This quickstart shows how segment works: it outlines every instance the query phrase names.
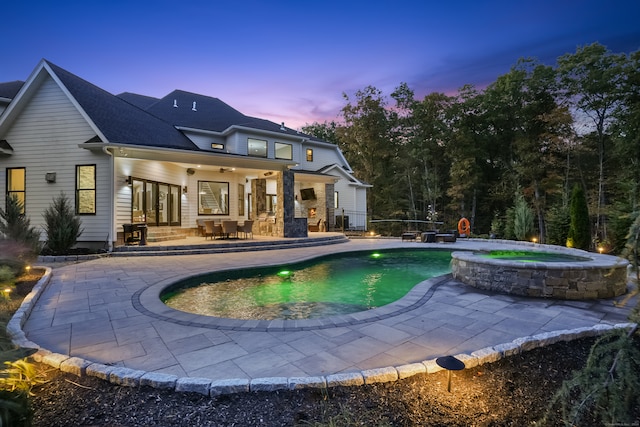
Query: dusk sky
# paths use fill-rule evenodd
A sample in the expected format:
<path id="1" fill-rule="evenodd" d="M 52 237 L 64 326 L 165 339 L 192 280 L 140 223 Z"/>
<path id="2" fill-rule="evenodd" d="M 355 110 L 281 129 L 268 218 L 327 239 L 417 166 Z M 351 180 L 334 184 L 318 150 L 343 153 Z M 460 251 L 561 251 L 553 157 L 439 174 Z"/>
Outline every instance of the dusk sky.
<path id="1" fill-rule="evenodd" d="M 132 92 L 160 98 L 177 88 L 219 98 L 247 115 L 268 119 L 296 129 L 313 121 L 338 120 L 340 109 L 346 104 L 341 93 L 353 94 L 371 84 L 388 95 L 403 81 L 421 98 L 431 92 L 455 93 L 464 83 L 482 87 L 504 74 L 522 57 L 534 57 L 551 66 L 559 55 L 575 52 L 576 47 L 598 42 L 616 53 L 640 51 L 640 0 L 629 0 L 447 1 L 416 0 L 318 1 L 116 0 L 53 1 L 5 0 L 0 7 L 2 19 L 0 82 L 26 79 L 42 57 L 113 94 Z"/>

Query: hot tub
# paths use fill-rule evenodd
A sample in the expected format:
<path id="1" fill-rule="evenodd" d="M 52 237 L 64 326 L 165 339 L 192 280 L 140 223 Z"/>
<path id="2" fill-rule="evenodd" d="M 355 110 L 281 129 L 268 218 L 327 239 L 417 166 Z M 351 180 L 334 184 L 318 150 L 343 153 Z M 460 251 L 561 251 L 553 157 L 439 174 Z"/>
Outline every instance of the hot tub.
<path id="1" fill-rule="evenodd" d="M 611 256 L 555 247 L 539 245 L 539 247 L 514 251 L 510 255 L 508 251 L 465 252 L 461 251 L 452 253 L 451 269 L 454 278 L 468 285 L 481 289 L 516 295 L 572 300 L 583 300 L 615 297 L 624 294 L 627 288 L 627 273 L 628 261 Z"/>

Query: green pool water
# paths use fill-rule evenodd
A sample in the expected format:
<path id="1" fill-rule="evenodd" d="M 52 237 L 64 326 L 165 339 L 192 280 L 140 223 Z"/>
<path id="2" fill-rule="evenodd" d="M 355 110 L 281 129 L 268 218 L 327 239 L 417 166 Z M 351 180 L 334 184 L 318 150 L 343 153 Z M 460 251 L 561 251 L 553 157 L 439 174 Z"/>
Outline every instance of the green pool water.
<path id="1" fill-rule="evenodd" d="M 494 259 L 509 260 L 521 262 L 572 262 L 587 261 L 590 259 L 588 258 L 576 256 L 560 253 L 556 253 L 536 251 L 525 251 L 503 250 L 498 251 L 493 251 L 486 253 L 479 253 L 481 257 Z"/>
<path id="2" fill-rule="evenodd" d="M 239 319 L 306 319 L 358 312 L 385 305 L 400 299 L 417 284 L 432 277 L 450 273 L 451 251 L 429 250 L 394 250 L 392 251 L 342 254 L 319 258 L 312 261 L 278 267 L 259 268 L 213 273 L 189 279 L 174 285 L 161 294 L 161 298 L 169 307 L 186 312 L 212 316 Z"/>

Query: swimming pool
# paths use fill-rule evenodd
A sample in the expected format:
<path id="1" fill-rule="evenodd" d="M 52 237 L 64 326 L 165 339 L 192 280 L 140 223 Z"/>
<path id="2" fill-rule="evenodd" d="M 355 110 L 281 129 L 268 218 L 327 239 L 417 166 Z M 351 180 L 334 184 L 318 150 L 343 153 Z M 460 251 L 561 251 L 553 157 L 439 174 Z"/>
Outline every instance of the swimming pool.
<path id="1" fill-rule="evenodd" d="M 208 273 L 181 281 L 163 290 L 160 296 L 164 303 L 171 308 L 189 313 L 234 319 L 311 319 L 363 311 L 389 304 L 403 297 L 418 283 L 450 272 L 451 250 L 409 250 L 403 249 L 374 252 L 356 252 L 327 256 L 305 262 L 277 267 L 269 267 Z"/>

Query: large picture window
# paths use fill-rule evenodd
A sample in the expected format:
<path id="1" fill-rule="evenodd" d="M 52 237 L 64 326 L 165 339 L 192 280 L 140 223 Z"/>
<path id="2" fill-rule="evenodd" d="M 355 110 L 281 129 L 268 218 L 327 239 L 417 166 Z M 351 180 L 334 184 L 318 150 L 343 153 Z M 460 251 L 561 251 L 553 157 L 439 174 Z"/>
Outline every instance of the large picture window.
<path id="1" fill-rule="evenodd" d="M 198 215 L 229 215 L 229 182 L 205 181 L 198 181 Z"/>
<path id="2" fill-rule="evenodd" d="M 26 168 L 7 168 L 6 183 L 6 190 L 7 200 L 11 197 L 16 197 L 22 205 L 22 214 L 24 214 L 25 204 L 26 180 Z"/>
<path id="3" fill-rule="evenodd" d="M 292 145 L 283 143 L 280 143 L 276 142 L 275 145 L 275 158 L 280 159 L 292 160 Z"/>
<path id="4" fill-rule="evenodd" d="M 258 139 L 248 138 L 248 155 L 256 157 L 267 157 L 267 141 Z"/>
<path id="5" fill-rule="evenodd" d="M 76 168 L 76 213 L 80 215 L 85 214 L 96 214 L 96 165 L 78 165 Z"/>

